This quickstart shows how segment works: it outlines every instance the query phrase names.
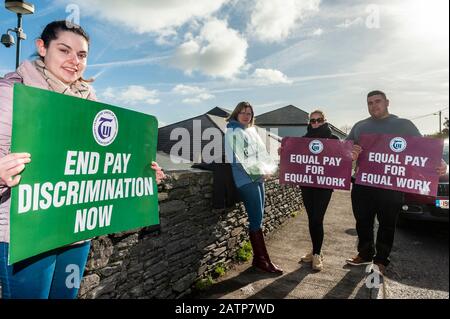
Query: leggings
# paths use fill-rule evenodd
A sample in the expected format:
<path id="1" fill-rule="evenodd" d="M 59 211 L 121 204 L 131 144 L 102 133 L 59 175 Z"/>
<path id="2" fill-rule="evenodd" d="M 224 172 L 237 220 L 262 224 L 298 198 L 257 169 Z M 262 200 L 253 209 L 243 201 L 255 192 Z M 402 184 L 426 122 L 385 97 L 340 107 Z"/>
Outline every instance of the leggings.
<path id="1" fill-rule="evenodd" d="M 67 246 L 43 253 L 12 265 L 8 265 L 8 243 L 0 242 L 0 281 L 2 288 L 2 299 L 76 299 L 90 248 L 90 241 L 82 243 L 75 245 Z"/>
<path id="2" fill-rule="evenodd" d="M 326 211 L 332 195 L 332 189 L 323 189 L 308 187 L 301 187 L 302 195 L 308 218 L 309 230 L 312 242 L 313 250 L 313 254 L 320 254 L 322 246 L 324 235 L 323 223 L 324 217 Z"/>

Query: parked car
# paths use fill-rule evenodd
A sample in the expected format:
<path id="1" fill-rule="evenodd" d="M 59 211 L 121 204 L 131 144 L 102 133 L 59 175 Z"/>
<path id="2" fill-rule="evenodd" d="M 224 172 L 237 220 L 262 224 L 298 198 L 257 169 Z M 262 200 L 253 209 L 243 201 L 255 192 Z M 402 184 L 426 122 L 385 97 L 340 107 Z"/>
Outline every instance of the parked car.
<path id="1" fill-rule="evenodd" d="M 423 220 L 434 221 L 449 222 L 449 147 L 449 138 L 444 141 L 443 159 L 447 164 L 447 171 L 445 175 L 440 177 L 438 188 L 437 197 L 406 193 L 404 195 L 404 202 L 400 216 L 401 218 Z"/>

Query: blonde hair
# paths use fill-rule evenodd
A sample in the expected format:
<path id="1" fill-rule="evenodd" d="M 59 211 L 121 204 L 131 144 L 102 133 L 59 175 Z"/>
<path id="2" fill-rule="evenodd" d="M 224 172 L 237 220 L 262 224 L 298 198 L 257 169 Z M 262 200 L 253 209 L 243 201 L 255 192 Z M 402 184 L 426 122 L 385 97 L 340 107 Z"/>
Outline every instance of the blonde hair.
<path id="1" fill-rule="evenodd" d="M 250 108 L 252 113 L 252 117 L 250 122 L 248 125 L 249 127 L 254 125 L 254 111 L 252 105 L 248 102 L 243 101 L 243 102 L 238 103 L 237 105 L 231 114 L 226 120 L 228 123 L 231 119 L 232 120 L 238 121 L 238 114 L 243 111 L 245 111 L 246 108 Z"/>
<path id="2" fill-rule="evenodd" d="M 317 110 L 312 111 L 309 116 L 310 117 L 314 114 L 319 114 L 324 120 L 325 122 L 326 118 L 325 113 L 321 110 L 319 109 L 315 109 Z"/>

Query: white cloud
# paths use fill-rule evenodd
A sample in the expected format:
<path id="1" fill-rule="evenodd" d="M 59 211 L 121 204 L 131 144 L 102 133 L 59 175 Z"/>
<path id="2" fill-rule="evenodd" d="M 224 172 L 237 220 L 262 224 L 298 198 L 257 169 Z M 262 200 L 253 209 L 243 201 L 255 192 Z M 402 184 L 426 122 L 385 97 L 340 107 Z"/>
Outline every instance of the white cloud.
<path id="1" fill-rule="evenodd" d="M 172 91 L 179 94 L 184 95 L 199 94 L 204 92 L 206 90 L 199 87 L 194 86 L 190 86 L 181 84 L 179 84 L 175 86 Z"/>
<path id="2" fill-rule="evenodd" d="M 363 20 L 361 17 L 358 17 L 354 19 L 347 19 L 342 23 L 337 25 L 338 28 L 349 28 L 353 26 L 360 25 L 362 25 L 364 21 Z"/>
<path id="3" fill-rule="evenodd" d="M 134 59 L 129 59 L 117 61 L 102 63 L 100 63 L 89 65 L 89 69 L 96 68 L 122 67 L 140 65 L 156 64 L 168 59 L 170 57 L 168 56 L 160 56 L 158 57 L 149 57 Z"/>
<path id="4" fill-rule="evenodd" d="M 400 35 L 406 37 L 419 40 L 426 46 L 431 46 L 434 51 L 448 50 L 449 44 L 449 1 L 437 1 L 434 3 L 430 3 L 419 0 L 409 0 L 407 6 L 402 6 L 396 3 L 390 4 L 383 8 L 383 17 L 390 14 L 398 27 Z"/>
<path id="5" fill-rule="evenodd" d="M 68 3 L 75 3 L 79 5 L 82 13 L 117 24 L 122 24 L 139 33 L 152 32 L 160 32 L 164 30 L 179 27 L 193 19 L 207 17 L 219 10 L 221 6 L 230 0 L 210 0 L 206 1 L 190 0 L 174 0 L 156 1 L 134 0 L 123 1 L 121 0 L 112 0 L 108 1 L 100 0 L 72 0 L 63 2 Z"/>
<path id="6" fill-rule="evenodd" d="M 323 29 L 319 28 L 317 29 L 315 29 L 312 34 L 312 35 L 317 36 L 321 36 L 323 33 L 324 32 Z"/>
<path id="7" fill-rule="evenodd" d="M 317 48 L 317 52 L 333 52 L 333 57 L 329 58 L 341 67 L 333 72 L 345 71 L 355 76 L 345 76 L 335 82 L 334 89 L 329 91 L 328 97 L 333 100 L 334 108 L 329 111 L 329 117 L 336 120 L 341 125 L 369 116 L 365 108 L 356 109 L 348 106 L 363 103 L 367 92 L 374 89 L 380 89 L 386 92 L 391 102 L 389 111 L 401 117 L 413 118 L 436 111 L 449 104 L 448 88 L 449 84 L 449 57 L 448 35 L 443 37 L 443 33 L 448 33 L 448 17 L 446 28 L 433 24 L 437 20 L 444 24 L 443 16 L 448 15 L 448 2 L 440 1 L 433 5 L 417 0 L 408 0 L 400 2 L 385 1 L 382 6 L 381 28 L 377 29 L 364 28 L 364 18 L 355 18 L 356 13 L 342 25 L 351 28 L 342 32 L 337 31 L 335 50 L 322 46 Z M 424 133 L 431 133 L 437 130 L 437 117 L 431 116 L 414 120 L 414 124 Z M 429 21 L 426 25 L 427 30 L 421 29 L 422 33 L 417 30 L 420 18 Z M 372 43 L 390 43 L 381 50 L 372 48 Z M 316 84 L 329 82 L 324 79 Z M 344 69 L 344 61 L 349 63 Z M 361 10 L 360 16 L 366 11 Z M 443 13 L 436 13 L 441 9 Z"/>
<path id="8" fill-rule="evenodd" d="M 197 104 L 202 102 L 208 100 L 215 98 L 215 96 L 209 93 L 206 89 L 194 86 L 191 86 L 180 84 L 176 86 L 171 90 L 175 93 L 182 95 L 191 95 L 191 97 L 186 98 L 182 100 L 183 103 L 190 104 Z"/>
<path id="9" fill-rule="evenodd" d="M 152 105 L 157 104 L 161 101 L 157 97 L 159 92 L 156 90 L 149 90 L 142 86 L 131 85 L 125 88 L 119 89 L 109 87 L 101 94 L 104 99 L 110 101 L 114 103 L 122 103 L 126 105 L 131 105 L 133 106 L 141 104 L 145 104 Z"/>
<path id="10" fill-rule="evenodd" d="M 262 42 L 278 42 L 286 39 L 297 26 L 306 18 L 318 12 L 319 10 L 320 0 L 255 0 L 255 6 L 250 18 L 250 22 L 247 29 L 249 34 L 253 36 L 258 40 Z"/>
<path id="11" fill-rule="evenodd" d="M 284 74 L 278 70 L 270 69 L 263 69 L 259 68 L 254 71 L 254 72 L 252 76 L 254 78 L 261 84 L 265 85 L 272 84 L 277 84 L 281 83 L 288 84 L 292 83 L 292 81 L 288 79 L 288 77 Z"/>
<path id="12" fill-rule="evenodd" d="M 277 107 L 284 106 L 288 104 L 289 103 L 284 101 L 278 100 L 277 101 L 273 101 L 260 104 L 255 104 L 254 106 L 259 109 L 262 108 Z"/>
<path id="13" fill-rule="evenodd" d="M 202 100 L 208 100 L 214 98 L 215 96 L 211 94 L 207 93 L 202 93 L 198 95 L 198 98 Z"/>
<path id="14" fill-rule="evenodd" d="M 191 33 L 186 36 L 186 41 L 177 48 L 172 60 L 172 65 L 184 70 L 188 75 L 195 71 L 199 71 L 209 76 L 218 77 L 231 78 L 240 72 L 245 65 L 246 57 L 246 53 L 248 46 L 247 41 L 235 30 L 229 28 L 226 22 L 214 18 L 205 23 L 198 36 L 194 37 Z"/>
<path id="15" fill-rule="evenodd" d="M 195 97 L 191 98 L 186 98 L 182 100 L 183 103 L 188 104 L 197 104 L 202 102 L 208 100 L 215 98 L 215 96 L 208 93 L 202 93 Z"/>

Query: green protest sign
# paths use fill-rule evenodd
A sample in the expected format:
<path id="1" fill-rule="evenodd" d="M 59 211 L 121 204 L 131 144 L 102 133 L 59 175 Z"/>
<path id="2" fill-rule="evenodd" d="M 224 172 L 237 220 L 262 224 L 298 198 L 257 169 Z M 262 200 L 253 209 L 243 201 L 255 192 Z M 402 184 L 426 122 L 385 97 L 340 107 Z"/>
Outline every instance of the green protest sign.
<path id="1" fill-rule="evenodd" d="M 27 152 L 31 154 L 31 161 L 22 173 L 21 184 L 12 188 L 10 220 L 10 264 L 52 249 L 97 236 L 159 224 L 157 186 L 151 163 L 156 158 L 157 131 L 158 127 L 155 117 L 122 108 L 16 84 L 14 90 L 13 123 L 11 152 Z"/>

